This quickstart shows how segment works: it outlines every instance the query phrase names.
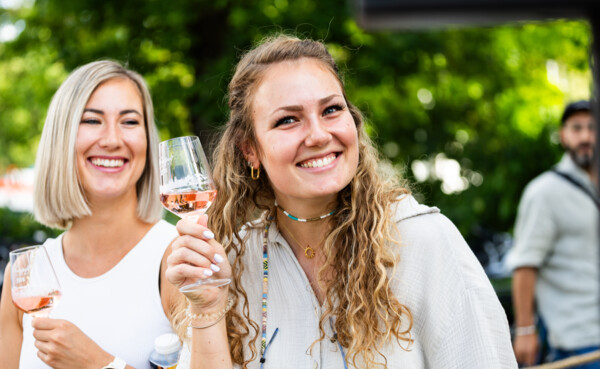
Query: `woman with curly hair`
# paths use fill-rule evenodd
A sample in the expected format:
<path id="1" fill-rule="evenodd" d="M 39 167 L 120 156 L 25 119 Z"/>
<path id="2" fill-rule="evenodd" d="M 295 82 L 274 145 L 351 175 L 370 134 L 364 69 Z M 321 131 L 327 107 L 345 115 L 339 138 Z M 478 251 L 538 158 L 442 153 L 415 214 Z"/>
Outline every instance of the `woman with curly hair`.
<path id="1" fill-rule="evenodd" d="M 485 273 L 454 225 L 435 208 L 418 204 L 405 186 L 382 170 L 377 152 L 367 136 L 361 114 L 347 99 L 336 64 L 322 43 L 281 35 L 268 39 L 243 56 L 229 85 L 230 116 L 214 155 L 214 177 L 219 193 L 208 214 L 208 221 L 181 220 L 177 226 L 181 236 L 174 241 L 166 275 L 169 281 L 180 288 L 198 278 L 233 278 L 230 286 L 188 294 L 173 320 L 191 349 L 183 352 L 181 368 L 191 361 L 191 367 L 296 368 L 516 368 L 506 316 Z M 229 261 L 219 257 L 226 251 Z"/>

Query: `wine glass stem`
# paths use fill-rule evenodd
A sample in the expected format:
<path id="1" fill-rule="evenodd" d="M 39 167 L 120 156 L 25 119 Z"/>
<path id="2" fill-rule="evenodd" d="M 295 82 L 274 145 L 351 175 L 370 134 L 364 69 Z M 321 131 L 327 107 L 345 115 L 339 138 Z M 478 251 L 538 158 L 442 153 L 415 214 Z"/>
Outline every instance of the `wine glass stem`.
<path id="1" fill-rule="evenodd" d="M 33 318 L 48 318 L 50 314 L 51 310 L 52 309 L 44 309 L 44 310 L 36 312 L 31 314 Z"/>

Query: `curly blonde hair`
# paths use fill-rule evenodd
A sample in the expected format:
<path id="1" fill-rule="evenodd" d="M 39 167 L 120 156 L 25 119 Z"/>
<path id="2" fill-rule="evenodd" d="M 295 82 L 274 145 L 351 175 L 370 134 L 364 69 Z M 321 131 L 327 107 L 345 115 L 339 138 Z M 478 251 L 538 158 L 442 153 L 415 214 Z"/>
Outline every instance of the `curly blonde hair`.
<path id="1" fill-rule="evenodd" d="M 397 179 L 378 172 L 379 155 L 365 131 L 363 118 L 359 110 L 348 101 L 343 94 L 358 131 L 359 161 L 357 172 L 351 181 L 338 195 L 338 211 L 331 219 L 331 231 L 324 243 L 325 262 L 318 275 L 326 295 L 326 310 L 320 320 L 320 337 L 315 343 L 326 338 L 323 327 L 329 316 L 335 316 L 335 328 L 340 342 L 347 350 L 347 360 L 355 366 L 360 362 L 368 367 L 378 366 L 387 367 L 387 361 L 380 349 L 382 345 L 393 339 L 411 344 L 410 332 L 413 320 L 409 309 L 398 301 L 391 290 L 388 268 L 394 269 L 397 263 L 396 255 L 390 245 L 398 243 L 391 205 L 403 194 L 409 193 L 408 189 L 399 184 Z M 242 261 L 248 245 L 240 234 L 241 227 L 262 212 L 274 213 L 274 193 L 269 183 L 268 174 L 263 171 L 258 180 L 251 180 L 241 147 L 244 142 L 259 152 L 251 115 L 252 96 L 269 66 L 275 63 L 303 58 L 311 58 L 321 61 L 344 87 L 336 64 L 323 43 L 284 35 L 277 35 L 266 39 L 242 57 L 229 84 L 229 100 L 230 116 L 214 152 L 214 167 L 213 176 L 220 194 L 209 210 L 210 227 L 233 259 L 233 280 L 230 288 L 235 297 L 235 306 L 242 304 L 242 315 L 234 308 L 227 314 L 227 328 L 233 362 L 246 366 L 257 358 L 256 341 L 259 335 L 259 325 L 250 319 L 247 296 L 241 282 L 245 267 Z M 244 357 L 244 340 L 249 336 L 251 357 Z M 333 271 L 335 278 L 325 278 Z"/>

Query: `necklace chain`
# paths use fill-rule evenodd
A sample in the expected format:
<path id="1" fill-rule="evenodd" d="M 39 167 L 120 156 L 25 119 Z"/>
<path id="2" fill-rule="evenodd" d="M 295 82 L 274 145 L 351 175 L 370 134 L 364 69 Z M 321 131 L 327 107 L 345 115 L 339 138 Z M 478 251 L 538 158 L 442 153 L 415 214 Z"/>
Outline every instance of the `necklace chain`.
<path id="1" fill-rule="evenodd" d="M 287 217 L 293 220 L 301 222 L 309 222 L 321 220 L 326 218 L 336 213 L 339 209 L 335 209 L 332 211 L 317 217 L 307 218 L 308 219 L 303 218 L 300 218 L 293 215 L 288 212 L 283 208 L 275 201 L 274 203 L 276 207 L 280 209 Z"/>
<path id="2" fill-rule="evenodd" d="M 305 247 L 302 246 L 302 243 L 297 240 L 297 239 L 289 229 L 283 225 L 283 223 L 278 222 L 278 226 L 279 224 L 286 232 L 301 248 L 303 248 L 305 256 L 309 259 L 312 259 L 315 255 L 316 253 L 314 249 L 309 245 Z"/>

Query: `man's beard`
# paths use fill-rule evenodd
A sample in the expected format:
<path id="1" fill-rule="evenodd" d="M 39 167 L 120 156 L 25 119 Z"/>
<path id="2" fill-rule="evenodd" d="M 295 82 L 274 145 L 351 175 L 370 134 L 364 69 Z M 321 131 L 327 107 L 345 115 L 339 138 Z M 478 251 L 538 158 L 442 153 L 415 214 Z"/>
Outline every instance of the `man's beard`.
<path id="1" fill-rule="evenodd" d="M 589 171 L 592 166 L 594 162 L 594 156 L 595 150 L 591 153 L 587 153 L 592 145 L 586 144 L 582 144 L 573 149 L 569 147 L 567 150 L 570 156 L 577 166 L 586 171 Z M 582 151 L 587 151 L 583 154 Z"/>

